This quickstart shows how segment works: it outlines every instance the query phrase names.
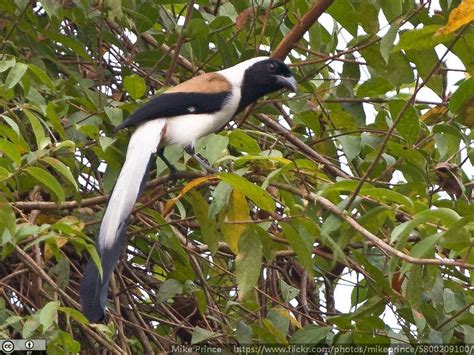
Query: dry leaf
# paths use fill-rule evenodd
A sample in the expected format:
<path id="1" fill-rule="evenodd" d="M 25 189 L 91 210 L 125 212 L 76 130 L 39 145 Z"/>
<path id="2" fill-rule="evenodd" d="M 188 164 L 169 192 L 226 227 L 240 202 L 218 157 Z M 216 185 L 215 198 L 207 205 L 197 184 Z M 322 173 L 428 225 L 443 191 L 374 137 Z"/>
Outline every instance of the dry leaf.
<path id="1" fill-rule="evenodd" d="M 446 35 L 451 33 L 474 20 L 474 0 L 464 0 L 459 6 L 452 10 L 450 14 L 449 13 L 448 23 L 444 26 L 442 28 L 438 29 L 435 35 Z"/>

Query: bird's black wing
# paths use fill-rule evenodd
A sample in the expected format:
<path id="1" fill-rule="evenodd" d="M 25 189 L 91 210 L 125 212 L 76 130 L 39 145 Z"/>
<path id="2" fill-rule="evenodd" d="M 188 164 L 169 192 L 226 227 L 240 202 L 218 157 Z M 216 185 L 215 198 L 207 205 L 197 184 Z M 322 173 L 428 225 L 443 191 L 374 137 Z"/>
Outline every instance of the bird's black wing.
<path id="1" fill-rule="evenodd" d="M 147 121 L 155 119 L 191 114 L 200 114 L 213 113 L 219 111 L 223 106 L 228 98 L 232 93 L 228 91 L 215 93 L 178 92 L 165 93 L 152 99 L 133 113 L 124 121 L 116 127 L 116 131 L 126 127 L 135 126 Z"/>

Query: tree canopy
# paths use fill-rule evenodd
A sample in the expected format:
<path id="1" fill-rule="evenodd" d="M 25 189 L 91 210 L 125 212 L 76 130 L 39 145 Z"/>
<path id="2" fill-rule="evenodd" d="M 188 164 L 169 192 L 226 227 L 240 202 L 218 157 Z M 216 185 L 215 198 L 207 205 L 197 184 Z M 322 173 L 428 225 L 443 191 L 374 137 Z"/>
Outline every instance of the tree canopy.
<path id="1" fill-rule="evenodd" d="M 237 345 L 280 344 L 334 345 L 349 344 L 474 344 L 473 281 L 474 208 L 472 204 L 474 94 L 474 0 L 371 0 L 196 0 L 124 1 L 50 0 L 1 0 L 0 5 L 0 247 L 0 337 L 5 338 L 46 338 L 49 353 L 147 353 L 170 352 L 176 344 L 203 344 L 233 351 Z M 200 139 L 196 150 L 221 172 L 208 175 L 181 147 L 168 146 L 164 154 L 179 170 L 177 181 L 171 181 L 166 165 L 157 157 L 144 191 L 132 215 L 127 234 L 128 243 L 110 286 L 107 324 L 89 324 L 80 311 L 78 300 L 79 281 L 88 258 L 98 258 L 93 244 L 104 209 L 124 159 L 130 131 L 114 132 L 114 128 L 151 96 L 203 72 L 216 71 L 261 54 L 286 60 L 299 82 L 296 95 L 277 93 L 266 97 L 235 118 L 223 131 Z"/>

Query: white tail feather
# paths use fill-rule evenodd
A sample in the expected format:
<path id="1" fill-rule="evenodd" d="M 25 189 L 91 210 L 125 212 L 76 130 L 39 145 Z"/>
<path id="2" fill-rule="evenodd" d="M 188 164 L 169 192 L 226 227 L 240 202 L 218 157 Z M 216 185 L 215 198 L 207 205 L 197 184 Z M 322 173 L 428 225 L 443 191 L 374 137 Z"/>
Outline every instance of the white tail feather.
<path id="1" fill-rule="evenodd" d="M 141 183 L 147 170 L 147 168 L 151 155 L 156 152 L 162 136 L 162 132 L 167 122 L 159 119 L 146 122 L 138 127 L 131 137 L 128 148 L 125 161 L 114 188 L 101 224 L 99 236 L 98 240 L 99 244 L 99 249 L 109 249 L 113 247 L 118 237 L 118 232 L 120 225 L 126 221 L 132 210 L 140 192 Z"/>

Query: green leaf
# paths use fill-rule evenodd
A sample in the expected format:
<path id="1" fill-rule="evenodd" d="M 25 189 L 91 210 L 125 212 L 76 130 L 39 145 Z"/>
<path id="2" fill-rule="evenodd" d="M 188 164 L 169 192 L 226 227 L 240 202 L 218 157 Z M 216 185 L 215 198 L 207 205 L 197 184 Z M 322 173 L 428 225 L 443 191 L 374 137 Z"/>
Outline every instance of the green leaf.
<path id="1" fill-rule="evenodd" d="M 454 113 L 460 113 L 464 107 L 466 103 L 470 101 L 473 97 L 474 89 L 474 78 L 471 77 L 461 83 L 461 84 L 451 97 L 449 101 L 449 110 Z"/>
<path id="2" fill-rule="evenodd" d="M 266 317 L 280 333 L 284 335 L 288 335 L 288 333 L 290 322 L 290 318 L 293 322 L 294 318 L 289 315 L 289 311 L 282 307 L 277 307 L 270 309 L 267 313 Z"/>
<path id="3" fill-rule="evenodd" d="M 46 72 L 42 69 L 33 64 L 29 64 L 28 67 L 31 72 L 44 84 L 48 86 L 52 90 L 55 86 L 54 82 L 51 79 Z"/>
<path id="4" fill-rule="evenodd" d="M 0 328 L 5 328 L 8 326 L 12 325 L 16 323 L 18 323 L 23 320 L 23 317 L 19 316 L 11 316 L 4 320 L 3 320 L 1 325 Z"/>
<path id="5" fill-rule="evenodd" d="M 236 148 L 241 151 L 248 153 L 252 153 L 257 154 L 261 151 L 257 141 L 241 130 L 237 129 L 233 130 L 229 133 L 229 141 L 230 145 Z"/>
<path id="6" fill-rule="evenodd" d="M 425 238 L 419 242 L 414 246 L 410 252 L 410 255 L 417 258 L 421 258 L 431 256 L 433 255 L 435 246 L 438 241 L 440 240 L 441 236 L 442 235 L 436 234 Z"/>
<path id="7" fill-rule="evenodd" d="M 233 65 L 231 57 L 232 59 L 233 57 L 231 48 L 233 44 L 228 44 L 222 36 L 218 35 L 216 35 L 216 42 L 218 50 L 225 67 L 229 67 Z"/>
<path id="8" fill-rule="evenodd" d="M 241 320 L 237 323 L 235 337 L 239 344 L 248 344 L 252 343 L 252 328 Z"/>
<path id="9" fill-rule="evenodd" d="M 185 35 L 190 38 L 194 39 L 205 38 L 208 36 L 209 32 L 209 28 L 205 21 L 202 19 L 198 18 L 194 18 L 189 21 L 189 22 L 187 27 L 184 32 Z"/>
<path id="10" fill-rule="evenodd" d="M 8 59 L 8 61 L 4 56 L 0 61 L 0 73 L 2 73 L 14 66 L 16 62 L 15 58 Z"/>
<path id="11" fill-rule="evenodd" d="M 421 295 L 424 288 L 421 287 L 423 279 L 423 265 L 412 265 L 410 273 L 408 275 L 408 280 L 406 288 L 406 296 L 410 302 L 413 308 L 417 309 L 422 301 Z"/>
<path id="12" fill-rule="evenodd" d="M 43 330 L 43 334 L 49 329 L 55 320 L 56 318 L 58 309 L 60 304 L 59 301 L 52 301 L 48 303 L 39 311 L 39 321 L 42 326 Z"/>
<path id="13" fill-rule="evenodd" d="M 361 141 L 360 137 L 347 135 L 346 136 L 342 136 L 337 138 L 337 139 L 341 144 L 344 152 L 349 162 L 353 161 L 359 154 L 361 151 Z"/>
<path id="14" fill-rule="evenodd" d="M 8 141 L 1 139 L 0 140 L 0 150 L 3 154 L 1 155 L 5 155 L 12 160 L 15 165 L 15 167 L 19 167 L 21 163 L 21 155 L 17 147 L 12 143 Z"/>
<path id="15" fill-rule="evenodd" d="M 183 282 L 190 280 L 195 280 L 197 277 L 189 261 L 188 254 L 184 251 L 182 246 L 169 224 L 160 214 L 154 211 L 146 211 L 151 215 L 152 215 L 157 224 L 163 225 L 160 229 L 160 242 L 170 255 L 173 261 L 173 270 L 168 276 Z"/>
<path id="16" fill-rule="evenodd" d="M 7 90 L 12 88 L 20 81 L 27 70 L 28 69 L 28 65 L 18 62 L 11 68 L 5 80 L 5 87 Z"/>
<path id="17" fill-rule="evenodd" d="M 416 111 L 411 104 L 405 111 L 398 124 L 396 128 L 398 132 L 407 142 L 410 145 L 414 144 L 417 140 L 419 135 L 420 128 L 420 124 L 418 116 Z M 391 100 L 389 104 L 391 114 L 393 121 L 398 116 L 405 104 L 404 100 Z"/>
<path id="18" fill-rule="evenodd" d="M 388 64 L 391 51 L 394 45 L 394 43 L 396 36 L 398 32 L 399 26 L 398 22 L 393 22 L 395 23 L 392 23 L 389 30 L 382 39 L 380 45 L 380 51 L 382 56 L 387 64 Z"/>
<path id="19" fill-rule="evenodd" d="M 46 30 L 42 30 L 41 33 L 51 40 L 59 43 L 63 45 L 63 46 L 72 50 L 72 52 L 80 56 L 90 62 L 92 62 L 90 57 L 85 50 L 83 43 L 71 36 L 67 36 L 57 32 L 48 31 Z"/>
<path id="20" fill-rule="evenodd" d="M 114 126 L 118 126 L 123 120 L 123 113 L 122 109 L 114 107 L 105 107 L 104 110 L 111 122 Z"/>
<path id="21" fill-rule="evenodd" d="M 117 141 L 117 138 L 113 138 L 105 136 L 100 136 L 99 139 L 99 143 L 101 147 L 104 152 Z"/>
<path id="22" fill-rule="evenodd" d="M 15 234 L 16 228 L 16 219 L 13 210 L 8 201 L 3 194 L 0 194 L 0 246 L 4 245 L 12 240 L 12 236 Z"/>
<path id="23" fill-rule="evenodd" d="M 249 198 L 259 207 L 265 210 L 269 211 L 273 211 L 275 208 L 275 203 L 270 194 L 258 186 L 250 182 L 244 178 L 238 175 L 229 173 L 220 173 L 219 176 L 221 180 L 231 185 L 234 189 L 239 191 Z"/>
<path id="24" fill-rule="evenodd" d="M 103 277 L 103 273 L 102 264 L 101 260 L 98 254 L 97 250 L 94 245 L 90 244 L 85 244 L 87 243 L 83 242 L 88 252 L 98 271 L 101 278 Z"/>
<path id="25" fill-rule="evenodd" d="M 108 13 L 108 18 L 113 21 L 113 20 L 118 19 L 120 20 L 123 17 L 122 4 L 121 0 L 105 0 L 104 2 L 107 6 L 108 10 L 107 15 Z"/>
<path id="26" fill-rule="evenodd" d="M 258 233 L 255 233 L 252 227 L 249 225 L 242 235 L 239 241 L 239 253 L 236 257 L 235 261 L 236 265 L 236 275 L 238 288 L 239 298 L 242 299 L 250 292 L 257 283 L 261 268 L 262 258 L 262 245 Z"/>
<path id="27" fill-rule="evenodd" d="M 160 285 L 158 292 L 156 296 L 156 300 L 157 304 L 159 304 L 170 299 L 183 292 L 183 283 L 177 280 L 173 279 L 168 279 Z"/>
<path id="28" fill-rule="evenodd" d="M 402 0 L 392 0 L 388 1 L 382 1 L 380 2 L 381 6 L 386 18 L 389 22 L 391 22 L 396 18 L 402 15 Z"/>
<path id="29" fill-rule="evenodd" d="M 357 96 L 362 97 L 368 97 L 379 96 L 384 94 L 393 89 L 393 85 L 390 84 L 385 78 L 381 77 L 374 77 L 376 78 L 371 78 L 360 85 L 357 91 Z"/>
<path id="30" fill-rule="evenodd" d="M 323 327 L 318 325 L 312 324 L 308 324 L 303 328 L 294 333 L 290 340 L 291 344 L 317 344 L 324 340 L 331 329 L 331 327 Z"/>
<path id="31" fill-rule="evenodd" d="M 391 239 L 392 244 L 394 241 L 405 237 L 417 226 L 428 221 L 436 222 L 440 221 L 444 225 L 448 227 L 452 224 L 461 219 L 461 217 L 454 211 L 450 209 L 446 208 L 437 208 L 439 209 L 426 210 L 414 215 L 412 220 L 401 224 L 395 227 L 392 232 Z"/>
<path id="32" fill-rule="evenodd" d="M 220 334 L 206 329 L 200 328 L 202 327 L 197 326 L 194 330 L 192 335 L 191 344 L 192 345 L 198 344 L 206 340 L 208 340 L 215 337 L 220 336 Z"/>
<path id="33" fill-rule="evenodd" d="M 195 214 L 199 223 L 201 230 L 201 234 L 204 242 L 208 245 L 209 249 L 213 255 L 217 252 L 218 248 L 218 237 L 216 231 L 216 220 L 209 217 L 208 212 L 209 208 L 207 203 L 200 193 L 194 190 L 190 190 L 187 195 L 191 202 Z"/>
<path id="34" fill-rule="evenodd" d="M 442 233 L 442 243 L 443 247 L 459 251 L 463 250 L 464 248 L 468 248 L 471 243 L 471 230 L 474 223 L 474 216 L 466 216 L 451 225 L 450 227 L 446 232 Z"/>
<path id="35" fill-rule="evenodd" d="M 427 25 L 420 29 L 416 29 L 407 31 L 401 33 L 399 42 L 392 51 L 395 52 L 401 50 L 420 50 L 432 48 L 438 44 L 448 42 L 451 38 L 451 36 L 434 36 L 435 32 L 441 27 L 438 25 Z"/>
<path id="36" fill-rule="evenodd" d="M 295 297 L 299 295 L 300 291 L 300 290 L 292 286 L 287 284 L 283 279 L 279 279 L 280 287 L 281 292 L 283 300 L 286 302 L 288 302 L 295 298 Z"/>
<path id="37" fill-rule="evenodd" d="M 454 291 L 448 288 L 445 288 L 443 292 L 443 296 L 444 310 L 447 314 L 452 312 L 457 311 L 465 307 L 466 303 L 464 298 L 464 294 L 459 292 L 452 292 Z"/>
<path id="38" fill-rule="evenodd" d="M 357 21 L 354 21 L 357 14 L 353 5 L 351 1 L 347 0 L 338 0 L 331 5 L 326 12 L 330 15 L 346 29 L 350 33 L 354 36 L 358 35 L 357 34 Z"/>
<path id="39" fill-rule="evenodd" d="M 28 174 L 44 185 L 54 194 L 58 202 L 62 202 L 65 200 L 65 196 L 63 188 L 55 178 L 55 177 L 45 170 L 41 168 L 37 167 L 27 167 L 25 170 Z"/>
<path id="40" fill-rule="evenodd" d="M 403 52 L 399 51 L 391 54 L 389 58 L 389 61 L 385 69 L 385 75 L 390 83 L 395 86 L 398 87 L 404 84 L 408 84 L 414 82 L 414 74 L 409 61 L 407 57 Z"/>
<path id="41" fill-rule="evenodd" d="M 135 74 L 128 76 L 126 76 L 123 81 L 123 86 L 133 99 L 138 99 L 142 97 L 146 92 L 146 85 L 145 80 L 141 77 Z"/>
<path id="42" fill-rule="evenodd" d="M 45 133 L 43 127 L 39 119 L 34 112 L 32 112 L 28 110 L 24 110 L 24 112 L 28 119 L 30 123 L 34 133 L 36 140 L 37 147 L 38 149 L 42 149 L 46 146 Z"/>
<path id="43" fill-rule="evenodd" d="M 474 62 L 471 56 L 474 51 L 474 34 L 466 31 L 463 35 L 460 41 L 457 41 L 451 51 L 462 61 L 466 68 L 468 72 L 471 76 L 474 75 Z"/>
<path id="44" fill-rule="evenodd" d="M 49 165 L 68 180 L 75 189 L 77 191 L 78 191 L 78 187 L 75 179 L 69 167 L 57 159 L 50 157 L 43 157 L 42 160 L 49 164 Z"/>
<path id="45" fill-rule="evenodd" d="M 288 241 L 290 245 L 295 252 L 300 263 L 311 276 L 313 268 L 312 253 L 312 247 L 314 240 L 316 236 L 309 233 L 300 225 L 297 231 L 295 228 L 299 226 L 282 223 L 281 226 L 285 237 Z"/>
<path id="46" fill-rule="evenodd" d="M 196 145 L 196 149 L 202 156 L 208 160 L 212 166 L 225 152 L 229 141 L 227 137 L 221 135 L 211 134 L 198 140 Z"/>
<path id="47" fill-rule="evenodd" d="M 361 188 L 361 193 L 372 197 L 378 200 L 382 200 L 394 202 L 406 207 L 407 210 L 412 211 L 414 207 L 413 201 L 408 197 L 402 194 L 395 191 L 383 188 Z"/>
<path id="48" fill-rule="evenodd" d="M 354 117 L 349 113 L 343 110 L 341 106 L 337 105 L 338 106 L 332 106 L 331 109 L 331 119 L 332 121 L 338 129 L 346 130 L 350 131 L 359 129 L 358 128 L 357 124 L 355 121 Z"/>
<path id="49" fill-rule="evenodd" d="M 254 333 L 264 342 L 272 344 L 276 343 L 284 346 L 288 345 L 285 335 L 278 328 L 274 326 L 272 322 L 267 319 L 263 319 L 260 323 L 261 323 L 261 327 L 254 327 Z"/>
<path id="50" fill-rule="evenodd" d="M 28 317 L 28 319 L 24 322 L 22 332 L 22 338 L 26 339 L 31 338 L 31 336 L 41 325 L 40 321 L 39 320 L 38 314 L 35 314 L 35 315 Z"/>
<path id="51" fill-rule="evenodd" d="M 437 53 L 434 48 L 427 48 L 429 49 L 419 50 L 420 49 L 405 51 L 410 61 L 410 62 L 414 63 L 419 74 L 421 79 L 425 79 L 431 72 L 430 79 L 426 82 L 427 86 L 433 90 L 440 98 L 443 94 L 444 87 L 446 78 L 441 70 L 431 73 L 432 69 L 436 66 L 439 60 Z"/>
<path id="52" fill-rule="evenodd" d="M 357 14 L 357 22 L 362 25 L 365 32 L 375 35 L 379 30 L 379 23 L 378 18 L 379 8 L 374 3 L 367 1 L 362 1 L 356 4 Z M 353 22 L 355 22 L 353 18 Z"/>

